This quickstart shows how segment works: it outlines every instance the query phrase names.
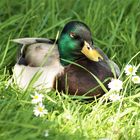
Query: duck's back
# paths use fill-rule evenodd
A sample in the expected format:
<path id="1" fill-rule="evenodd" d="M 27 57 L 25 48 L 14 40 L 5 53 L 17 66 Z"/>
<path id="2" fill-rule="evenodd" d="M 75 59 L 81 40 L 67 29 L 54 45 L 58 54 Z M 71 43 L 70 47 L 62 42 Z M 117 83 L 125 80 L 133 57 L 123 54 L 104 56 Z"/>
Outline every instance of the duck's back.
<path id="1" fill-rule="evenodd" d="M 20 88 L 25 89 L 33 82 L 32 87 L 39 89 L 45 88 L 48 89 L 52 89 L 54 84 L 55 78 L 56 76 L 62 72 L 63 72 L 63 68 L 60 63 L 59 58 L 59 54 L 57 46 L 52 40 L 40 38 L 22 38 L 20 39 L 16 39 L 13 41 L 22 44 L 21 51 L 20 49 L 20 54 L 16 63 L 13 69 L 13 75 L 15 83 L 20 87 Z"/>

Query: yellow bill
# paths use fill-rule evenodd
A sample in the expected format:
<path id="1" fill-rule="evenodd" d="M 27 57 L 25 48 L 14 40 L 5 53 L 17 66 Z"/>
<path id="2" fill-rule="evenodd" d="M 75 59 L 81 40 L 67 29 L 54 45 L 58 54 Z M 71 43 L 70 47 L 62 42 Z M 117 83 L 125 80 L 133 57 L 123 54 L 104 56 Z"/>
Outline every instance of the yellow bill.
<path id="1" fill-rule="evenodd" d="M 101 60 L 102 59 L 103 61 L 103 58 L 97 50 L 90 47 L 90 46 L 85 40 L 84 45 L 81 51 L 87 58 L 93 61 L 96 61 L 97 62 Z"/>

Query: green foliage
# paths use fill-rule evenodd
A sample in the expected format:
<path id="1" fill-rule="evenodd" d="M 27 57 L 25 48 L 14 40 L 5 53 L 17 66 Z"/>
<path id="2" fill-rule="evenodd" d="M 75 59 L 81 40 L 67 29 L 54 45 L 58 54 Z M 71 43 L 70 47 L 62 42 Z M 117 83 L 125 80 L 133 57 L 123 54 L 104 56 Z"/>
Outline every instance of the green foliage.
<path id="1" fill-rule="evenodd" d="M 98 140 L 101 138 L 106 138 L 114 140 L 120 139 L 125 140 L 140 139 L 140 89 L 139 85 L 133 85 L 130 79 L 125 80 L 123 73 L 121 78 L 124 79 L 124 89 L 121 94 L 125 97 L 123 99 L 117 102 L 103 102 L 102 98 L 94 101 L 90 103 L 85 101 L 81 101 L 80 96 L 75 101 L 72 96 L 64 95 L 59 96 L 59 93 L 53 92 L 46 94 L 45 106 L 48 111 L 50 113 L 43 118 L 35 117 L 33 113 L 33 106 L 31 103 L 31 99 L 30 95 L 35 93 L 34 92 L 33 88 L 26 91 L 19 90 L 14 84 L 8 87 L 8 81 L 10 78 L 11 70 L 15 63 L 18 46 L 10 41 L 12 39 L 22 37 L 38 37 L 55 38 L 58 31 L 61 31 L 63 26 L 70 20 L 79 20 L 85 22 L 91 28 L 95 46 L 99 46 L 112 59 L 123 69 L 124 65 L 126 65 L 133 56 L 140 51 L 140 9 L 140 0 L 81 0 L 72 0 L 68 1 L 64 0 L 1 0 L 0 5 L 0 86 L 0 140 L 21 140 L 34 139 L 41 140 L 45 139 L 54 140 Z M 130 63 L 138 65 L 140 61 L 139 53 Z M 46 139 L 44 136 L 45 130 L 49 130 L 49 135 Z M 64 115 L 71 113 L 72 119 L 67 119 Z M 45 90 L 41 92 L 45 95 Z"/>

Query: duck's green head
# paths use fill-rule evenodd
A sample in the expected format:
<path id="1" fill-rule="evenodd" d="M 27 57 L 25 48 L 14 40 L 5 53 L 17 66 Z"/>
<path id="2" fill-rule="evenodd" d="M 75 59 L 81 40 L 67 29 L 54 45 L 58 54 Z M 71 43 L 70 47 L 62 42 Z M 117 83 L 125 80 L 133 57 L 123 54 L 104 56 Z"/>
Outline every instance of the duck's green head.
<path id="1" fill-rule="evenodd" d="M 75 61 L 83 57 L 86 57 L 91 60 L 96 61 L 100 61 L 98 60 L 103 59 L 101 55 L 95 50 L 93 46 L 93 42 L 90 29 L 89 29 L 87 25 L 79 21 L 72 21 L 68 23 L 67 23 L 63 29 L 59 39 L 58 42 L 58 47 L 60 55 L 60 58 L 61 64 L 65 66 L 69 64 L 69 63 L 63 60 Z"/>

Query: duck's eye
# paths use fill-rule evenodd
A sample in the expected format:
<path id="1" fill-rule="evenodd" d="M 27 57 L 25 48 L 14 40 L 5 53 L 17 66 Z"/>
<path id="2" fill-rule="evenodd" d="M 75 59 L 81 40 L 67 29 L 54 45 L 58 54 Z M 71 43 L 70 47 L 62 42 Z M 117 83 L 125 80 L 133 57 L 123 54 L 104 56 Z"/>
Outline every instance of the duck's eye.
<path id="1" fill-rule="evenodd" d="M 76 36 L 77 35 L 73 32 L 70 32 L 70 36 L 71 38 L 75 38 Z"/>
<path id="2" fill-rule="evenodd" d="M 87 49 L 90 50 L 90 47 L 88 45 Z"/>

